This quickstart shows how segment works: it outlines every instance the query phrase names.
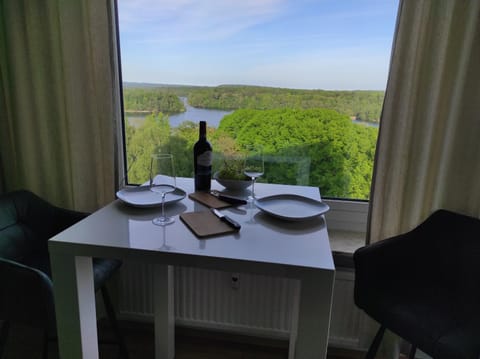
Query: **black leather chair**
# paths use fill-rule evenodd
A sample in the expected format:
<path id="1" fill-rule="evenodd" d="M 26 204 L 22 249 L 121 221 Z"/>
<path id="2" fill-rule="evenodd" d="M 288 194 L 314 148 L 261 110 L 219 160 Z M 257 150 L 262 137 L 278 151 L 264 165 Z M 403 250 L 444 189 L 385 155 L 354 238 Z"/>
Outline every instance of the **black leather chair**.
<path id="1" fill-rule="evenodd" d="M 416 347 L 436 359 L 478 359 L 480 355 L 480 220 L 478 219 L 444 210 L 438 210 L 429 216 L 426 220 L 411 231 L 359 249 L 354 254 L 355 272 L 355 304 L 381 325 L 379 330 L 365 358 L 374 358 L 386 327 L 412 345 L 409 358 L 414 358 Z"/>
<path id="2" fill-rule="evenodd" d="M 10 325 L 14 323 L 43 329 L 45 334 L 44 350 L 43 357 L 46 357 L 48 350 L 48 341 L 56 338 L 56 327 L 52 280 L 47 243 L 48 239 L 87 216 L 85 214 L 55 207 L 29 191 L 17 191 L 0 196 L 0 320 L 5 321 L 0 336 L 0 358 L 4 348 Z M 101 290 L 107 314 L 118 342 L 121 357 L 128 358 L 126 347 L 120 331 L 105 283 L 121 265 L 120 260 L 93 258 L 93 265 L 95 290 Z"/>

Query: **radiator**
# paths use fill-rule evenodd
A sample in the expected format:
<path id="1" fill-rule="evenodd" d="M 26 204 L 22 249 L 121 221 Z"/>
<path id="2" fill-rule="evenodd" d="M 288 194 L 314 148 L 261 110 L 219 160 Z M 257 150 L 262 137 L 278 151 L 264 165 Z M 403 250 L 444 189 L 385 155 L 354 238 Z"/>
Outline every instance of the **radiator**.
<path id="1" fill-rule="evenodd" d="M 341 348 L 360 349 L 360 340 L 361 326 L 364 320 L 364 313 L 357 308 L 354 303 L 354 275 L 353 271 L 343 270 L 337 270 L 335 279 L 333 299 L 331 320 L 329 342 L 330 345 Z"/>
<path id="2" fill-rule="evenodd" d="M 272 338 L 288 339 L 290 330 L 293 302 L 298 289 L 299 282 L 295 280 L 254 274 L 234 273 L 183 267 L 174 267 L 175 311 L 176 325 L 204 328 Z M 150 264 L 124 263 L 119 282 L 119 311 L 122 319 L 153 321 L 153 268 Z M 361 315 L 353 303 L 353 273 L 337 271 L 336 275 L 329 344 L 341 347 L 357 348 Z"/>

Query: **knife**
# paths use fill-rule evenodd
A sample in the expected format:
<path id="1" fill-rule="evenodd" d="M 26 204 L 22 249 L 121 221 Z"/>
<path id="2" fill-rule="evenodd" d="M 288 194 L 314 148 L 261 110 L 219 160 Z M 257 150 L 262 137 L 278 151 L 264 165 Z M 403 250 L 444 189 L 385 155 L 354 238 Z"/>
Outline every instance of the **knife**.
<path id="1" fill-rule="evenodd" d="M 236 205 L 241 205 L 249 203 L 245 200 L 238 198 L 222 194 L 215 190 L 211 190 L 210 194 L 223 201 L 228 203 Z"/>
<path id="2" fill-rule="evenodd" d="M 237 222 L 231 218 L 221 213 L 221 212 L 214 208 L 211 209 L 211 210 L 220 220 L 224 222 L 237 231 L 239 231 L 241 227 L 241 225 Z"/>

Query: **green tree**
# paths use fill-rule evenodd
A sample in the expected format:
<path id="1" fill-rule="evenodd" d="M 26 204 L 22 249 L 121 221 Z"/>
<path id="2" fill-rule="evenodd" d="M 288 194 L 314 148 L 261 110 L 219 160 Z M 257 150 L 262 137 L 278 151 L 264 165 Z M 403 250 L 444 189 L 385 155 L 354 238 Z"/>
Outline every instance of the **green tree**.
<path id="1" fill-rule="evenodd" d="M 320 187 L 323 196 L 349 198 L 368 199 L 369 193 L 377 129 L 371 127 L 361 126 L 352 123 L 349 117 L 331 110 L 321 109 L 306 110 L 294 109 L 283 109 L 281 110 L 238 110 L 223 119 L 216 134 L 217 137 L 227 135 L 234 139 L 240 148 L 253 143 L 264 145 L 266 156 L 265 174 L 262 180 L 273 183 L 308 184 Z"/>
<path id="2" fill-rule="evenodd" d="M 164 152 L 165 145 L 169 143 L 170 127 L 168 116 L 161 113 L 156 113 L 147 116 L 140 127 L 135 128 L 126 123 L 127 164 L 128 170 L 127 174 L 129 183 L 141 184 L 149 180 L 149 168 L 152 153 Z"/>
<path id="3" fill-rule="evenodd" d="M 123 91 L 124 103 L 125 112 L 150 112 L 177 113 L 185 111 L 185 107 L 176 94 L 169 91 L 168 88 L 135 88 L 125 87 Z"/>
<path id="4" fill-rule="evenodd" d="M 255 109 L 259 110 L 287 108 L 308 109 L 318 108 L 331 109 L 348 116 L 353 119 L 372 122 L 379 122 L 384 95 L 384 91 L 335 91 L 286 89 L 252 86 L 219 86 L 213 87 L 190 88 L 188 93 L 189 103 L 196 107 L 228 110 L 245 109 Z"/>

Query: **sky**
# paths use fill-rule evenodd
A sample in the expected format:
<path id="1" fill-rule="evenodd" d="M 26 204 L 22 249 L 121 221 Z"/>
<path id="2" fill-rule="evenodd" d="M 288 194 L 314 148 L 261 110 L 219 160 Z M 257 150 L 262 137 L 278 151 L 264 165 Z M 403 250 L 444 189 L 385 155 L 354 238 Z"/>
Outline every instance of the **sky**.
<path id="1" fill-rule="evenodd" d="M 118 0 L 121 57 L 123 81 L 169 84 L 216 86 L 224 84 L 239 84 L 304 89 L 345 90 L 385 90 L 399 0 Z"/>

